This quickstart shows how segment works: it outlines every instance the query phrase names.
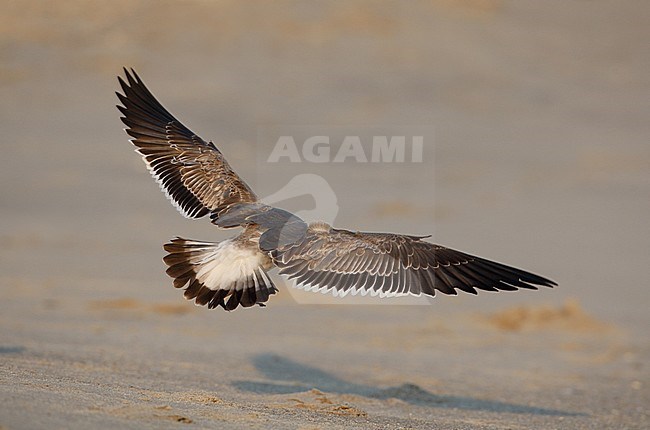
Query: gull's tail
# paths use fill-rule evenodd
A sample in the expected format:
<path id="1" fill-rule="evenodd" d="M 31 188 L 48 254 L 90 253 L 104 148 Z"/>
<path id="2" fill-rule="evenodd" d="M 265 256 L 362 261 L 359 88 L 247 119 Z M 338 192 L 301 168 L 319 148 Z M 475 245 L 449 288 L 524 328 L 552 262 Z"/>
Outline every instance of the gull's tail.
<path id="1" fill-rule="evenodd" d="M 166 273 L 174 279 L 174 288 L 185 288 L 184 297 L 189 300 L 194 299 L 197 305 L 207 305 L 209 309 L 220 306 L 229 311 L 234 309 L 238 306 L 249 307 L 255 304 L 262 306 L 277 289 L 264 269 L 265 257 L 259 250 L 246 247 L 232 239 L 217 243 L 196 241 L 180 238 L 175 238 L 163 248 L 168 252 L 163 261 L 169 266 Z"/>

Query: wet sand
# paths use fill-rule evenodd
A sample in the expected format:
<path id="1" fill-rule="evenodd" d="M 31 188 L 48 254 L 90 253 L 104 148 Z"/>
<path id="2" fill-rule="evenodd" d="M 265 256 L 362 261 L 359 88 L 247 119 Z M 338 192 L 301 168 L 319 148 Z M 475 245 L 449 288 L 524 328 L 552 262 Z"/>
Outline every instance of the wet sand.
<path id="1" fill-rule="evenodd" d="M 0 429 L 67 428 L 417 428 L 428 429 L 647 428 L 650 424 L 650 369 L 648 267 L 650 252 L 649 58 L 645 47 L 649 9 L 644 3 L 572 2 L 439 1 L 402 6 L 393 2 L 271 6 L 261 3 L 172 1 L 168 2 L 9 2 L 0 19 L 0 128 L 2 132 L 0 215 Z M 271 151 L 258 136 L 262 125 L 415 125 L 435 128 L 435 144 L 429 143 L 424 161 L 435 168 L 431 177 L 416 176 L 407 166 L 326 166 L 323 173 L 338 197 L 337 226 L 433 235 L 433 241 L 530 270 L 559 281 L 558 289 L 436 298 L 426 305 L 309 305 L 276 276 L 280 291 L 263 310 L 209 311 L 185 301 L 164 273 L 162 244 L 175 235 L 217 241 L 230 236 L 203 221 L 187 221 L 167 202 L 128 143 L 115 108 L 116 76 L 123 65 L 134 66 L 160 100 L 195 132 L 216 142 L 237 171 L 263 196 L 274 191 L 264 159 Z M 313 204 L 305 199 L 289 202 L 290 208 Z"/>

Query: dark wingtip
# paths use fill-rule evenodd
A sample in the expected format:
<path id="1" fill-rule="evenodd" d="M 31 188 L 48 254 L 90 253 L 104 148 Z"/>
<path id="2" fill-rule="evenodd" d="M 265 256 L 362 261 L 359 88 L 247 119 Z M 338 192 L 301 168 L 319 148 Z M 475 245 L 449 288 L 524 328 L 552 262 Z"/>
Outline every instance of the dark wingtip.
<path id="1" fill-rule="evenodd" d="M 526 281 L 530 284 L 532 284 L 536 286 L 541 286 L 551 288 L 557 287 L 559 284 L 556 282 L 547 278 L 544 278 L 538 275 L 534 275 L 539 278 L 536 282 Z"/>
<path id="2" fill-rule="evenodd" d="M 129 73 L 126 67 L 123 66 L 122 68 L 124 75 L 127 79 L 128 80 Z M 124 84 L 124 80 L 122 76 L 118 74 L 117 77 L 118 80 L 121 86 L 125 85 Z"/>
<path id="3" fill-rule="evenodd" d="M 133 67 L 130 68 L 132 74 L 137 82 L 140 84 L 142 84 L 142 81 L 137 73 Z"/>

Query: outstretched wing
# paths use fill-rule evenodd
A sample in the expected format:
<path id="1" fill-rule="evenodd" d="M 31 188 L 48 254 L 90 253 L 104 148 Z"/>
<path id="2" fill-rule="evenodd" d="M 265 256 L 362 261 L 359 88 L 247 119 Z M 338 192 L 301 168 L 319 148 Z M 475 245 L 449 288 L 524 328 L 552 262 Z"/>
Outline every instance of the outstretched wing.
<path id="1" fill-rule="evenodd" d="M 118 79 L 124 94 L 116 93 L 123 106 L 117 106 L 124 116 L 120 118 L 126 126 L 126 132 L 132 137 L 131 141 L 137 148 L 152 175 L 177 209 L 187 218 L 200 218 L 211 212 L 216 213 L 232 204 L 242 202 L 255 202 L 257 198 L 251 189 L 232 169 L 221 153 L 212 142 L 206 142 L 183 125 L 160 104 L 147 88 L 132 68 L 130 72 L 124 69 L 127 83 L 120 76 Z"/>
<path id="2" fill-rule="evenodd" d="M 491 291 L 526 289 L 535 289 L 539 286 L 554 287 L 556 283 L 540 276 L 515 268 L 423 241 L 421 237 L 381 233 L 356 233 L 345 230 L 316 228 L 310 227 L 301 241 L 271 251 L 271 255 L 281 274 L 297 281 L 297 287 L 312 291 L 330 291 L 336 296 L 343 296 L 349 293 L 371 294 L 387 297 L 424 294 L 434 297 L 436 289 L 444 294 L 457 295 L 456 289 L 477 295 L 477 289 Z"/>

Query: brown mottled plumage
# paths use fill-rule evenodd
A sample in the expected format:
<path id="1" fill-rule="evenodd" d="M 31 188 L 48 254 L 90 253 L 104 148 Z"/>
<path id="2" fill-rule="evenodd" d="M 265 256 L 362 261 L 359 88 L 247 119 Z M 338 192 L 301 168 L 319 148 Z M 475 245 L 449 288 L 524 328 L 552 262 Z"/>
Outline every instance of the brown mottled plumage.
<path id="1" fill-rule="evenodd" d="M 117 108 L 125 115 L 121 119 L 127 127 L 126 131 L 132 137 L 131 141 L 141 155 L 151 173 L 180 212 L 188 218 L 200 218 L 211 212 L 218 212 L 230 204 L 238 202 L 255 202 L 257 198 L 251 189 L 232 169 L 221 153 L 212 142 L 206 142 L 187 128 L 172 116 L 153 96 L 135 73 L 131 74 L 125 70 L 128 84 L 118 77 L 124 95 L 116 93 L 123 105 Z"/>
<path id="2" fill-rule="evenodd" d="M 280 269 L 279 273 L 297 281 L 307 289 L 315 291 L 326 290 L 342 296 L 351 292 L 389 297 L 422 294 L 433 296 L 437 290 L 445 294 L 457 295 L 456 289 L 477 295 L 476 289 L 490 291 L 526 289 L 536 289 L 535 284 L 549 286 L 551 282 L 539 276 L 477 257 L 423 241 L 422 237 L 383 233 L 362 233 L 330 228 L 325 230 L 322 225 L 310 226 L 305 235 L 299 240 L 289 245 L 278 247 L 270 251 L 274 264 Z"/>
<path id="3" fill-rule="evenodd" d="M 277 290 L 266 271 L 277 266 L 280 274 L 297 281 L 298 287 L 314 291 L 330 291 L 337 296 L 360 293 L 387 297 L 424 294 L 433 297 L 436 291 L 454 296 L 459 290 L 474 294 L 479 290 L 494 291 L 525 289 L 535 289 L 539 286 L 552 287 L 558 284 L 549 279 L 515 268 L 424 241 L 424 237 L 385 233 L 355 232 L 334 228 L 323 222 L 308 224 L 294 214 L 259 202 L 253 191 L 233 170 L 213 143 L 204 141 L 184 126 L 158 102 L 134 71 L 125 70 L 126 80 L 118 78 L 124 94 L 117 93 L 126 130 L 151 173 L 176 208 L 187 218 L 200 218 L 209 214 L 213 223 L 221 228 L 243 227 L 242 233 L 234 238 L 218 243 L 196 241 L 177 238 L 164 246 L 168 254 L 164 259 L 176 288 L 185 288 L 185 298 L 195 300 L 196 304 L 232 310 L 239 306 L 263 305 Z"/>

